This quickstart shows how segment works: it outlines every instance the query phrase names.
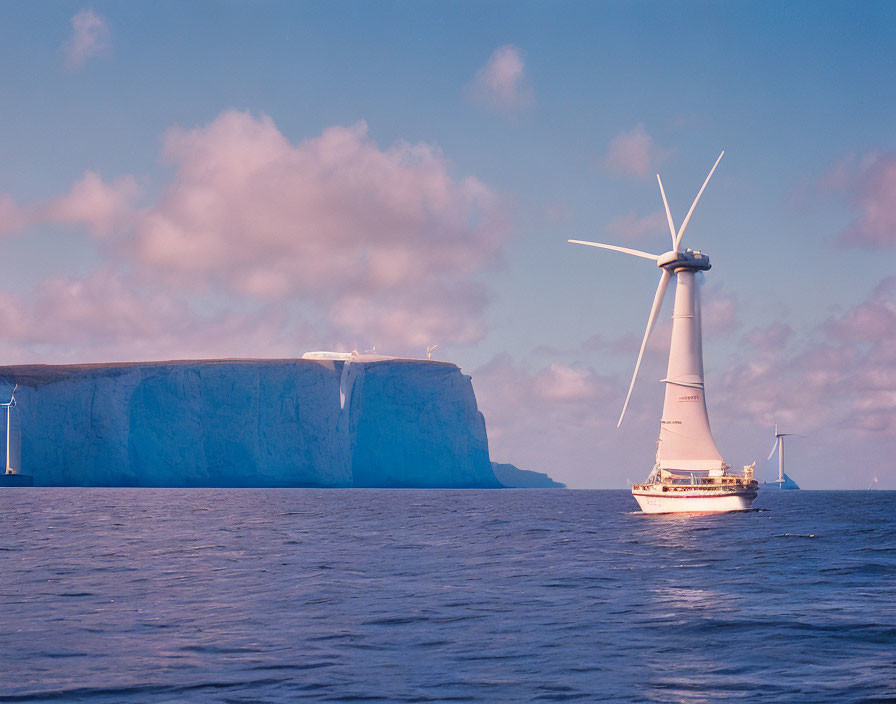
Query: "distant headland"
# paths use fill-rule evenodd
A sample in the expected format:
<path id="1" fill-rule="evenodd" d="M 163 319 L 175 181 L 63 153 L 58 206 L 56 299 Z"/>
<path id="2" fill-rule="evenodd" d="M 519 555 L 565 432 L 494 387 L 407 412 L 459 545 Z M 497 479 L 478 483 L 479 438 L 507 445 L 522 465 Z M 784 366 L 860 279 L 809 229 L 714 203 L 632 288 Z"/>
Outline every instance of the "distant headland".
<path id="1" fill-rule="evenodd" d="M 565 484 L 554 481 L 547 474 L 518 468 L 512 464 L 505 464 L 493 462 L 491 464 L 495 476 L 500 483 L 508 488 L 566 488 Z"/>

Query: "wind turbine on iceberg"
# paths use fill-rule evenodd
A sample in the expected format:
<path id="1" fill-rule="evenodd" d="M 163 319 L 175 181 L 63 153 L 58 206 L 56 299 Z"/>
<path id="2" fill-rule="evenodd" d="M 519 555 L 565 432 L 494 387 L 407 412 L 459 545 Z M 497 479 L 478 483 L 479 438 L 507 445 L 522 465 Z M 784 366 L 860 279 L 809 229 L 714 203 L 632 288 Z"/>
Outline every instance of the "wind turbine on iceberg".
<path id="1" fill-rule="evenodd" d="M 749 509 L 759 487 L 753 476 L 755 464 L 744 466 L 742 473 L 734 473 L 718 451 L 712 436 L 705 402 L 700 299 L 695 274 L 711 268 L 709 257 L 699 250 L 681 250 L 682 239 L 696 207 L 723 154 L 724 150 L 714 164 L 678 230 L 675 226 L 659 174 L 657 178 L 671 236 L 672 250 L 660 255 L 608 244 L 570 239 L 571 243 L 607 249 L 654 261 L 661 273 L 630 385 L 617 426 L 621 424 L 628 406 L 648 340 L 654 328 L 668 285 L 674 276 L 676 280 L 672 333 L 665 387 L 665 397 L 655 466 L 644 483 L 633 483 L 632 493 L 644 513 L 692 512 L 720 512 Z"/>
<path id="2" fill-rule="evenodd" d="M 775 429 L 775 443 L 768 457 L 769 462 L 777 450 L 778 454 L 778 478 L 770 483 L 777 484 L 777 489 L 795 490 L 800 488 L 795 481 L 788 476 L 784 471 L 784 438 L 793 435 L 792 433 L 779 433 L 777 423 Z"/>
<path id="3" fill-rule="evenodd" d="M 12 431 L 12 409 L 17 406 L 15 395 L 19 384 L 16 384 L 12 391 L 10 399 L 7 403 L 0 403 L 0 407 L 6 407 L 6 452 L 5 471 L 0 476 L 0 487 L 29 487 L 33 485 L 33 476 L 19 473 L 17 466 L 20 459 L 20 453 L 13 453 Z"/>

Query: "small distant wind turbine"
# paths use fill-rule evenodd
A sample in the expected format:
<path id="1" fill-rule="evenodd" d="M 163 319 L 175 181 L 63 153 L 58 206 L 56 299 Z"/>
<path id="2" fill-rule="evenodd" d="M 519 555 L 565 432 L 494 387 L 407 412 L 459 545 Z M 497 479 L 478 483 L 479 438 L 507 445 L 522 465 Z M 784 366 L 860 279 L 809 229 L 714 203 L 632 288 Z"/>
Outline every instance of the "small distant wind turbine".
<path id="1" fill-rule="evenodd" d="M 435 345 L 427 346 L 426 350 L 427 354 L 427 359 L 431 361 L 431 354 L 439 345 L 437 344 Z"/>
<path id="2" fill-rule="evenodd" d="M 872 490 L 873 488 L 878 482 L 879 481 L 877 476 L 875 476 L 872 481 L 868 488 L 868 490 Z"/>
<path id="3" fill-rule="evenodd" d="M 12 392 L 11 397 L 9 402 L 0 404 L 0 406 L 5 406 L 7 410 L 6 435 L 6 464 L 5 473 L 8 474 L 15 473 L 15 469 L 11 467 L 11 462 L 10 451 L 11 445 L 10 441 L 11 433 L 11 407 L 16 407 L 15 394 L 18 385 L 16 384 Z"/>
<path id="4" fill-rule="evenodd" d="M 778 478 L 774 481 L 779 484 L 779 489 L 785 480 L 783 466 L 784 458 L 784 445 L 783 438 L 795 434 L 787 433 L 779 433 L 777 423 L 775 429 L 775 442 L 767 460 L 771 460 L 777 449 L 778 453 L 779 465 Z"/>

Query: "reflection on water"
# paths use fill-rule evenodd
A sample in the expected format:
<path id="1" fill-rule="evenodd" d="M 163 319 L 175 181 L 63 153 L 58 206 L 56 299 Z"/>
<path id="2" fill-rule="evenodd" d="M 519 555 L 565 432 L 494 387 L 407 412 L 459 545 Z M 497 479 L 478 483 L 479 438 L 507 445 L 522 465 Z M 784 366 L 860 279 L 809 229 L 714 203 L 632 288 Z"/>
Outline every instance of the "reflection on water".
<path id="1" fill-rule="evenodd" d="M 759 496 L 767 511 L 720 515 L 641 516 L 627 492 L 523 491 L 235 490 L 113 490 L 33 489 L 0 493 L 5 528 L 0 539 L 0 701 L 117 702 L 467 701 L 474 702 L 584 701 L 637 702 L 809 702 L 882 701 L 896 696 L 893 650 L 896 643 L 896 494 L 888 492 L 799 492 Z"/>
<path id="2" fill-rule="evenodd" d="M 677 589 L 662 588 L 651 590 L 657 600 L 665 604 L 676 611 L 688 611 L 701 614 L 716 613 L 734 608 L 720 592 L 706 589 L 681 588 Z"/>

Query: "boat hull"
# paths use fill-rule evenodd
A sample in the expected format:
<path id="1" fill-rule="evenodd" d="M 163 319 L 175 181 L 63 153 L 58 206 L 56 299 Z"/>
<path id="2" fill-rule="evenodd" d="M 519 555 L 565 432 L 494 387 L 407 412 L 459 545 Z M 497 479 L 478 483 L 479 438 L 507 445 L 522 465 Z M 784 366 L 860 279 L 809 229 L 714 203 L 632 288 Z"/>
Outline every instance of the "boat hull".
<path id="1" fill-rule="evenodd" d="M 633 489 L 633 495 L 643 512 L 652 514 L 667 513 L 710 513 L 740 511 L 751 509 L 753 500 L 758 496 L 755 491 L 718 492 L 696 491 L 674 491 L 668 492 Z"/>

